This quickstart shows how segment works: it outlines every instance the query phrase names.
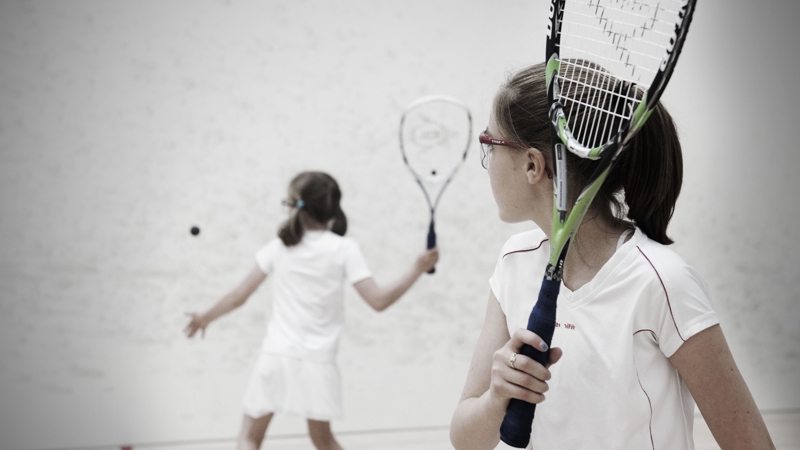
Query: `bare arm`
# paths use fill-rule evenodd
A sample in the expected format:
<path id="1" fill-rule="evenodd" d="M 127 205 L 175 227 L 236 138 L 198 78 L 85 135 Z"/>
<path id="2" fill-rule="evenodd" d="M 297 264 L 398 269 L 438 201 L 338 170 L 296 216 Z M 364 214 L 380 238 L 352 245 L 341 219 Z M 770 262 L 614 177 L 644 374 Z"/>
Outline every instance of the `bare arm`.
<path id="1" fill-rule="evenodd" d="M 266 276 L 257 265 L 245 278 L 238 286 L 224 296 L 208 310 L 202 314 L 194 313 L 187 313 L 191 320 L 184 330 L 188 337 L 192 337 L 199 330 L 204 337 L 205 329 L 212 321 L 229 312 L 243 305 L 246 301 L 264 280 Z"/>
<path id="2" fill-rule="evenodd" d="M 546 368 L 524 355 L 517 355 L 513 370 L 508 364 L 511 354 L 517 353 L 524 342 L 537 348 L 543 343 L 540 338 L 530 331 L 524 329 L 516 330 L 513 336 L 509 336 L 506 324 L 506 318 L 494 294 L 490 292 L 484 324 L 475 350 L 462 395 L 451 422 L 450 435 L 451 442 L 457 450 L 490 450 L 496 447 L 500 439 L 499 431 L 510 398 L 517 398 L 533 403 L 539 403 L 543 401 L 550 373 Z M 561 350 L 553 347 L 550 354 L 550 366 L 561 358 Z"/>
<path id="3" fill-rule="evenodd" d="M 689 339 L 671 356 L 670 360 L 686 383 L 711 431 L 722 450 L 743 449 L 775 449 L 762 417 L 750 392 L 738 369 L 719 325 L 715 325 L 697 334 Z"/>
<path id="4" fill-rule="evenodd" d="M 426 251 L 419 255 L 417 259 L 410 269 L 399 278 L 383 287 L 378 285 L 373 278 L 368 278 L 354 284 L 354 287 L 359 294 L 371 307 L 377 311 L 383 311 L 399 299 L 411 287 L 421 274 L 426 272 L 435 265 L 438 260 L 438 249 L 434 248 Z"/>

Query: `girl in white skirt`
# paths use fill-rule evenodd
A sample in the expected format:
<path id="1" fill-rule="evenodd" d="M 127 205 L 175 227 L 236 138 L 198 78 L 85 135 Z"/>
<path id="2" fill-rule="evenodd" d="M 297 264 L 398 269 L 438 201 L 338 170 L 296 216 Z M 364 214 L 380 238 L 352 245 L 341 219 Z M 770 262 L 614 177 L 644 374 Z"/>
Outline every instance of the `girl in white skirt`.
<path id="1" fill-rule="evenodd" d="M 320 172 L 302 172 L 291 181 L 285 205 L 290 208 L 289 217 L 276 238 L 256 253 L 256 267 L 239 285 L 204 313 L 189 313 L 191 320 L 185 331 L 190 338 L 200 331 L 203 335 L 209 323 L 243 304 L 268 275 L 272 275 L 273 309 L 267 333 L 243 400 L 244 419 L 238 442 L 238 449 L 259 449 L 273 413 L 288 413 L 307 417 L 311 439 L 317 449 L 342 449 L 330 431 L 330 421 L 342 416 L 341 383 L 335 359 L 343 324 L 343 295 L 345 282 L 351 283 L 363 299 L 375 310 L 382 311 L 399 299 L 423 273 L 434 267 L 438 259 L 438 249 L 422 251 L 408 271 L 395 281 L 385 286 L 378 286 L 372 277 L 356 242 L 344 236 L 347 228 L 346 218 L 340 207 L 341 194 L 337 183 L 330 175 Z"/>

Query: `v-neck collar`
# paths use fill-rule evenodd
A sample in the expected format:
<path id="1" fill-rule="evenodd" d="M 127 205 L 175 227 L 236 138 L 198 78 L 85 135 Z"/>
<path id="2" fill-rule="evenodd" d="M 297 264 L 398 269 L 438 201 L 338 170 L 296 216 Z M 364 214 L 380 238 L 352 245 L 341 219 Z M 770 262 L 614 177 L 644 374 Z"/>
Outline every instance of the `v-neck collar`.
<path id="1" fill-rule="evenodd" d="M 559 301 L 563 301 L 572 306 L 577 306 L 591 300 L 596 292 L 604 287 L 606 281 L 613 277 L 630 259 L 636 256 L 635 250 L 644 236 L 640 229 L 636 228 L 631 238 L 615 251 L 611 257 L 591 280 L 573 292 L 562 282 L 559 297 Z"/>

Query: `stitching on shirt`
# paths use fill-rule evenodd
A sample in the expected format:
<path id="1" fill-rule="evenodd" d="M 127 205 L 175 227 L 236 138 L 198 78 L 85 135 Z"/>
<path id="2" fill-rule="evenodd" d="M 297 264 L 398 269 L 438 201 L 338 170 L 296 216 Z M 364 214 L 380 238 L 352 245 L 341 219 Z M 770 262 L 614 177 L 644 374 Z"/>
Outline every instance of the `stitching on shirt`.
<path id="1" fill-rule="evenodd" d="M 650 332 L 655 340 L 658 341 L 658 337 L 656 333 L 652 330 L 648 329 L 641 329 L 634 332 L 633 335 L 635 335 L 643 331 Z"/>
<path id="2" fill-rule="evenodd" d="M 649 425 L 649 432 L 651 441 L 651 445 L 654 450 L 655 448 L 654 441 L 652 432 L 652 428 L 653 410 L 651 401 L 649 396 L 644 388 L 641 383 L 639 376 L 638 369 L 634 365 L 637 377 L 637 381 L 642 391 L 645 395 L 647 399 L 650 410 Z M 650 330 L 639 330 L 642 331 L 652 331 Z"/>
<path id="3" fill-rule="evenodd" d="M 543 239 L 536 247 L 527 249 L 511 251 L 503 255 L 503 258 L 511 254 L 525 252 L 533 251 L 539 249 L 543 244 L 543 243 L 548 241 L 550 239 Z"/>
<path id="4" fill-rule="evenodd" d="M 682 335 L 677 325 L 671 305 L 669 295 L 662 279 L 658 271 L 654 266 L 650 260 L 639 246 L 636 247 L 645 258 L 655 272 L 661 284 L 665 294 L 671 317 L 677 333 L 680 339 L 684 342 L 686 342 Z"/>

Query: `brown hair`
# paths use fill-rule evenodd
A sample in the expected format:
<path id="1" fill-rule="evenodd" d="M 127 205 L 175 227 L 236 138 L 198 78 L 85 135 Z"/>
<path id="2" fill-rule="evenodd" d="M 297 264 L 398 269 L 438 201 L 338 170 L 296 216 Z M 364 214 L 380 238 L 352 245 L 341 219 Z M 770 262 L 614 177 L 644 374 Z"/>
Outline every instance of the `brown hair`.
<path id="1" fill-rule="evenodd" d="M 311 218 L 323 224 L 331 223 L 330 230 L 343 237 L 347 229 L 347 219 L 340 206 L 341 192 L 335 179 L 326 173 L 322 172 L 301 172 L 290 183 L 289 189 L 290 199 L 294 204 L 291 211 L 290 216 L 280 229 L 278 235 L 286 246 L 297 245 L 302 239 L 304 231 L 300 217 L 300 211 L 306 211 Z"/>
<path id="2" fill-rule="evenodd" d="M 665 234 L 681 189 L 683 167 L 681 147 L 673 120 L 660 101 L 642 128 L 619 156 L 619 160 L 601 187 L 587 213 L 613 223 L 629 221 L 639 227 L 649 238 L 666 245 L 674 242 Z M 508 139 L 543 152 L 548 163 L 552 164 L 548 105 L 545 76 L 545 64 L 541 63 L 524 69 L 510 76 L 507 82 L 501 86 L 494 100 L 493 113 L 500 131 Z M 567 151 L 569 205 L 573 204 L 578 195 L 597 167 L 598 161 L 581 158 Z M 586 78 L 592 84 L 607 83 L 618 87 L 620 82 L 609 76 Z M 571 105 L 565 104 L 568 118 Z"/>

